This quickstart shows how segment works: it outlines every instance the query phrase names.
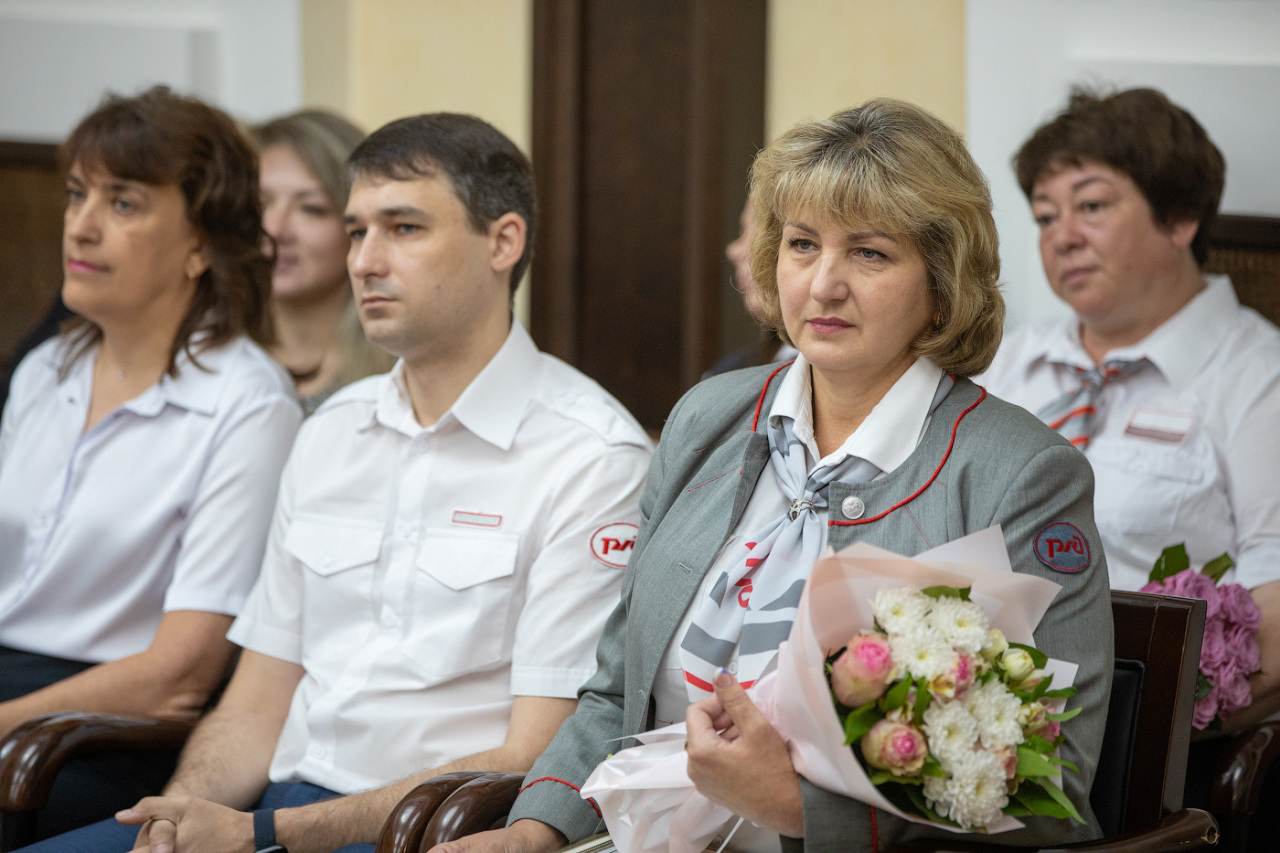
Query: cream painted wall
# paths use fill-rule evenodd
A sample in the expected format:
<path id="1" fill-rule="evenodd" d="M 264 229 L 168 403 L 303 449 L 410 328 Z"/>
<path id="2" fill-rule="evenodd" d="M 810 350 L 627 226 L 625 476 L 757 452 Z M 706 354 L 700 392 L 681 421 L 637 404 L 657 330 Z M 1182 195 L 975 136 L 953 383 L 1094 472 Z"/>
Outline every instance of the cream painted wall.
<path id="1" fill-rule="evenodd" d="M 770 0 L 768 10 L 768 57 L 766 104 L 766 138 L 771 139 L 798 121 L 826 116 L 879 95 L 909 100 L 932 111 L 962 132 L 965 126 L 965 0 Z"/>

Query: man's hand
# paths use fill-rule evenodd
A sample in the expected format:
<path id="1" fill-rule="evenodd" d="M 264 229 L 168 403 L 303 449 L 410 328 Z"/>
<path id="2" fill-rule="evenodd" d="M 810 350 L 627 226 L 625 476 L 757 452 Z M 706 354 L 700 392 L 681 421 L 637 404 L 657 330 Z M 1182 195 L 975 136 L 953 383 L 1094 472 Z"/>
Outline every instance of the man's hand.
<path id="1" fill-rule="evenodd" d="M 252 853 L 254 846 L 253 815 L 204 800 L 181 797 L 147 797 L 129 809 L 117 813 L 116 819 L 124 825 L 143 825 L 133 849 L 157 853 Z"/>
<path id="2" fill-rule="evenodd" d="M 715 694 L 690 706 L 686 711 L 688 773 L 697 790 L 713 801 L 759 825 L 766 826 L 784 835 L 797 838 L 803 836 L 803 816 L 799 778 L 794 769 L 786 745 L 777 731 L 763 715 L 732 676 L 723 671 L 715 678 Z"/>
<path id="3" fill-rule="evenodd" d="M 549 853 L 569 843 L 564 835 L 552 827 L 539 821 L 523 819 L 504 829 L 478 833 L 458 840 L 436 845 L 427 853 Z"/>

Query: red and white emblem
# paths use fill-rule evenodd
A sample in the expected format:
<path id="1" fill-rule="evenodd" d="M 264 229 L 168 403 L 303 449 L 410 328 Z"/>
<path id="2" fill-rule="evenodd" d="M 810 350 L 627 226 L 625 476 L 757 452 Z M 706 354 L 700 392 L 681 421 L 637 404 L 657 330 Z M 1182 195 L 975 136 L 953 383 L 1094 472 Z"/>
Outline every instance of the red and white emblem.
<path id="1" fill-rule="evenodd" d="M 635 545 L 638 527 L 635 523 L 617 522 L 600 527 L 591 535 L 590 544 L 592 554 L 599 562 L 614 568 L 625 568 Z"/>

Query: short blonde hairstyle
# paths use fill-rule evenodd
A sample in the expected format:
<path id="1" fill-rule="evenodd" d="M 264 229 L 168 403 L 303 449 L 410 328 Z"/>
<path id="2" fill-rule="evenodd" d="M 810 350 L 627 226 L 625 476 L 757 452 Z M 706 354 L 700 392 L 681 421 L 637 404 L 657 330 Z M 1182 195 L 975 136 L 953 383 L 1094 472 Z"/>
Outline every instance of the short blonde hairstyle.
<path id="1" fill-rule="evenodd" d="M 751 172 L 751 192 L 758 228 L 751 249 L 751 269 L 763 303 L 763 320 L 790 344 L 782 319 L 776 274 L 784 222 L 801 212 L 851 228 L 865 226 L 911 239 L 923 256 L 929 276 L 929 291 L 938 320 L 912 344 L 912 354 L 932 359 L 942 370 L 962 377 L 981 373 L 989 366 L 1001 341 L 1005 308 L 998 284 L 1000 266 L 997 236 L 988 184 L 957 133 L 938 118 L 916 106 L 894 99 L 876 99 L 828 118 L 793 126 L 757 156 Z"/>

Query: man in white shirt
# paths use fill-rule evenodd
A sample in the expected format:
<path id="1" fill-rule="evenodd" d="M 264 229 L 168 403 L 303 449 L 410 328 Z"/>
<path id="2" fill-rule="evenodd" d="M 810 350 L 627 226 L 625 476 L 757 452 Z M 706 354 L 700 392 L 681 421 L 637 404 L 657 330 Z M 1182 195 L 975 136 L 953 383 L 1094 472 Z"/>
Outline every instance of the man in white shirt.
<path id="1" fill-rule="evenodd" d="M 395 121 L 370 136 L 350 157 L 353 184 L 344 220 L 352 240 L 348 263 L 363 325 L 370 339 L 401 358 L 390 374 L 361 381 L 331 398 L 303 427 L 286 468 L 261 578 L 229 636 L 246 649 L 221 704 L 196 731 L 165 794 L 118 815 L 123 824 L 99 824 L 36 846 L 36 850 L 127 850 L 132 845 L 161 853 L 189 850 L 369 851 L 390 809 L 415 784 L 438 773 L 465 769 L 524 772 L 575 707 L 577 687 L 593 673 L 595 641 L 614 604 L 638 520 L 637 503 L 652 447 L 622 406 L 587 377 L 538 350 L 510 312 L 510 297 L 530 258 L 536 208 L 531 168 L 523 154 L 494 128 L 473 117 L 439 113 Z"/>

